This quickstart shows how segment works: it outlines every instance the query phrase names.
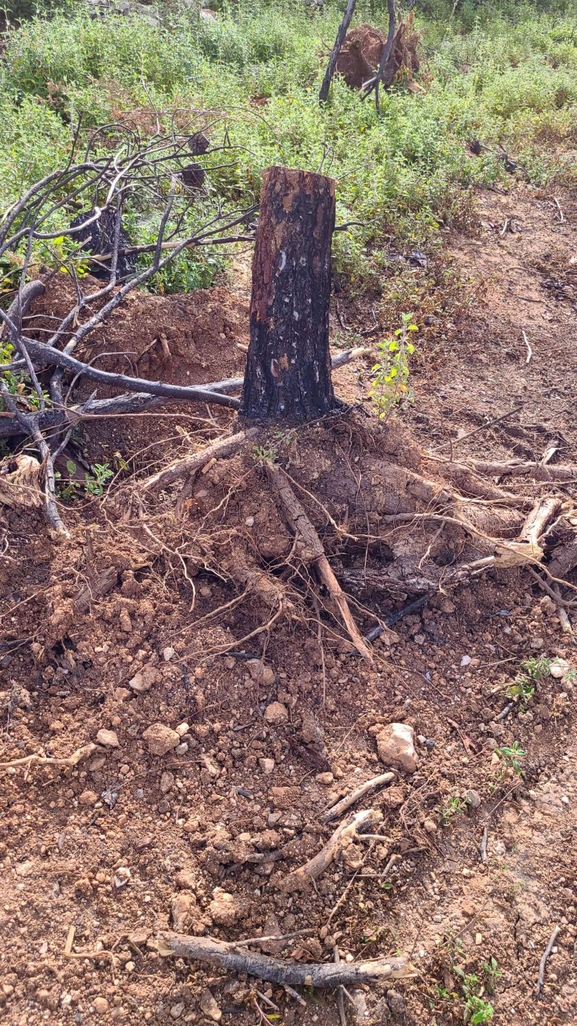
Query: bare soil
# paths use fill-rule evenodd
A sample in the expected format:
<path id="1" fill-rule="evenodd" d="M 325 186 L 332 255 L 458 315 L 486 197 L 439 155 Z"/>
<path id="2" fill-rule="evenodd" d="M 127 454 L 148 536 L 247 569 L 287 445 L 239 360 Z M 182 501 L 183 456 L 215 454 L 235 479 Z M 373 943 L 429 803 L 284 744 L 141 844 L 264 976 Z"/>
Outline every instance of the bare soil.
<path id="1" fill-rule="evenodd" d="M 98 748 L 74 768 L 13 767 L 0 775 L 1 965 L 0 1001 L 7 1024 L 211 1022 L 208 987 L 226 1023 L 260 1022 L 257 1004 L 276 1022 L 331 1025 L 339 1021 L 334 995 L 304 992 L 305 1008 L 275 985 L 256 984 L 281 1010 L 266 1007 L 250 979 L 160 956 L 153 939 L 168 928 L 229 939 L 307 930 L 314 933 L 262 949 L 301 960 L 366 959 L 403 951 L 414 965 L 414 978 L 364 993 L 367 1024 L 443 1025 L 464 1022 L 466 995 L 460 971 L 479 980 L 465 985 L 494 1006 L 494 1023 L 510 1026 L 569 1024 L 577 1019 L 575 852 L 577 781 L 573 677 L 544 676 L 524 711 L 519 702 L 504 716 L 506 691 L 528 659 L 561 657 L 577 670 L 574 639 L 562 631 L 554 607 L 526 570 L 496 570 L 431 599 L 421 611 L 400 620 L 369 666 L 352 654 L 339 624 L 322 610 L 293 555 L 291 534 L 251 451 L 211 466 L 177 508 L 164 492 L 148 504 L 121 472 L 104 499 L 81 500 L 64 510 L 73 535 L 66 545 L 51 542 L 39 513 L 2 512 L 2 761 L 38 754 L 63 758 L 92 741 Z M 521 190 L 480 194 L 478 234 L 449 237 L 448 249 L 465 285 L 422 318 L 420 353 L 414 369 L 415 404 L 383 430 L 357 408 L 337 425 L 324 422 L 297 433 L 268 433 L 266 444 L 287 468 L 339 574 L 387 565 L 387 552 L 345 536 L 376 522 L 365 501 L 382 460 L 402 454 L 405 467 L 425 449 L 431 474 L 440 458 L 540 459 L 553 446 L 552 464 L 577 460 L 574 417 L 577 203 L 572 196 L 549 196 Z M 192 296 L 138 297 L 102 331 L 90 354 L 127 351 L 140 374 L 190 384 L 242 372 L 249 297 L 221 288 Z M 418 767 L 356 806 L 381 810 L 381 840 L 352 844 L 307 893 L 286 894 L 278 884 L 322 847 L 334 828 L 320 822 L 324 808 L 383 770 L 372 728 L 392 722 L 409 723 L 415 730 Z M 232 415 L 169 407 L 169 414 L 85 429 L 86 460 L 136 457 L 135 467 L 150 470 L 216 435 Z M 362 630 L 403 606 L 409 596 L 373 586 L 355 591 L 350 603 Z M 335 372 L 336 392 L 366 411 L 369 359 Z M 157 722 L 180 731 L 180 743 L 163 756 L 151 755 L 145 731 Z M 274 615 L 274 602 L 250 572 L 265 566 L 289 605 L 267 632 L 259 629 Z M 534 998 L 541 958 L 554 927 L 560 927 L 539 1001 Z M 33 312 L 47 316 L 65 299 L 60 285 Z M 263 714 L 273 701 L 285 707 L 280 723 Z M 388 306 L 376 314 L 387 328 L 399 314 Z M 517 771 L 506 753 L 516 743 L 522 751 Z M 106 356 L 101 366 L 124 368 L 124 357 Z M 411 269 L 417 289 L 430 271 Z M 351 323 L 369 315 L 350 306 Z M 326 513 L 347 530 L 336 536 Z M 86 585 L 98 598 L 83 607 Z M 479 850 L 486 832 L 486 862 Z"/>

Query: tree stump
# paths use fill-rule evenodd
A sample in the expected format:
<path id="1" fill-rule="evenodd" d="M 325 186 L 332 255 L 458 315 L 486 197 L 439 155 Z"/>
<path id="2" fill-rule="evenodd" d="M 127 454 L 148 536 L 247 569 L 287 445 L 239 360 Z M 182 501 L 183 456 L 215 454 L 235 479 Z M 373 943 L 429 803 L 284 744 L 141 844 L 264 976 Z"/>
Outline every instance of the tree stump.
<path id="1" fill-rule="evenodd" d="M 339 406 L 332 387 L 329 342 L 329 313 L 331 274 L 331 244 L 335 215 L 335 181 L 323 175 L 281 167 L 271 167 L 264 172 L 253 268 L 251 310 L 251 335 L 240 412 L 248 421 L 299 424 L 321 417 Z"/>

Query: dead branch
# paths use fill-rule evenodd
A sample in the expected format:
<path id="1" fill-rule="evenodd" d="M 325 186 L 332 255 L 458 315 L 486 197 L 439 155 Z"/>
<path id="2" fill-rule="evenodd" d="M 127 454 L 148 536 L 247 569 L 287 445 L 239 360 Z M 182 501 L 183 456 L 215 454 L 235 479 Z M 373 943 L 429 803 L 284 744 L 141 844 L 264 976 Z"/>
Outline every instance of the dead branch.
<path id="1" fill-rule="evenodd" d="M 343 849 L 355 840 L 363 827 L 370 828 L 375 824 L 382 821 L 382 814 L 378 811 L 371 809 L 355 813 L 352 818 L 341 823 L 320 852 L 303 866 L 287 875 L 281 882 L 279 886 L 284 893 L 289 893 L 296 890 L 308 890 L 312 884 L 338 856 Z"/>
<path id="2" fill-rule="evenodd" d="M 395 16 L 395 0 L 387 0 L 389 20 L 388 33 L 387 40 L 383 50 L 376 75 L 363 85 L 363 100 L 373 91 L 375 92 L 375 101 L 377 113 L 380 116 L 380 104 L 379 91 L 380 85 L 383 80 L 385 68 L 391 55 L 395 40 L 396 21 Z"/>
<path id="3" fill-rule="evenodd" d="M 338 818 L 353 805 L 371 791 L 382 787 L 393 780 L 396 775 L 392 772 L 388 772 L 372 778 L 361 785 L 352 792 L 326 811 L 321 818 L 321 822 L 328 823 Z"/>
<path id="4" fill-rule="evenodd" d="M 412 967 L 406 958 L 400 957 L 356 963 L 319 963 L 299 964 L 240 949 L 235 944 L 208 937 L 198 937 L 166 932 L 158 938 L 157 945 L 160 954 L 201 961 L 232 971 L 243 973 L 284 986 L 306 986 L 321 989 L 333 989 L 340 985 L 372 984 L 388 980 L 400 980 L 414 977 Z"/>
<path id="5" fill-rule="evenodd" d="M 356 7 L 356 0 L 348 0 L 344 15 L 340 24 L 321 87 L 319 94 L 319 102 L 322 103 L 327 100 L 332 79 L 334 75 L 339 55 L 341 50 L 351 21 Z"/>
<path id="6" fill-rule="evenodd" d="M 520 534 L 520 540 L 530 542 L 539 548 L 539 541 L 545 530 L 548 525 L 560 511 L 562 506 L 562 502 L 560 498 L 555 496 L 548 496 L 538 502 L 527 518 Z"/>
<path id="7" fill-rule="evenodd" d="M 535 993 L 535 997 L 538 1001 L 540 997 L 542 989 L 544 985 L 546 966 L 556 940 L 561 928 L 557 925 L 553 931 L 540 961 L 539 972 Z"/>
<path id="8" fill-rule="evenodd" d="M 193 476 L 210 460 L 232 455 L 247 442 L 258 436 L 258 428 L 250 428 L 244 431 L 220 439 L 208 446 L 168 466 L 138 485 L 139 492 L 145 494 L 167 486 L 186 476 Z"/>
<path id="9" fill-rule="evenodd" d="M 371 650 L 363 639 L 354 621 L 345 596 L 329 564 L 319 537 L 304 508 L 295 495 L 285 474 L 280 468 L 267 463 L 266 468 L 269 480 L 279 496 L 287 518 L 298 539 L 297 551 L 303 561 L 311 564 L 316 570 L 330 597 L 338 608 L 352 642 L 361 656 L 371 662 L 373 658 Z"/>
<path id="10" fill-rule="evenodd" d="M 540 463 L 517 463 L 495 462 L 473 461 L 474 469 L 481 474 L 500 478 L 505 477 L 529 477 L 538 482 L 554 481 L 561 482 L 571 482 L 577 480 L 577 466 L 567 465 L 544 465 Z"/>
<path id="11" fill-rule="evenodd" d="M 11 761 L 0 763 L 0 768 L 5 770 L 10 768 L 23 767 L 28 771 L 34 765 L 72 768 L 80 762 L 91 755 L 97 750 L 97 746 L 93 743 L 89 743 L 75 751 L 70 756 L 63 758 L 48 757 L 35 754 Z"/>

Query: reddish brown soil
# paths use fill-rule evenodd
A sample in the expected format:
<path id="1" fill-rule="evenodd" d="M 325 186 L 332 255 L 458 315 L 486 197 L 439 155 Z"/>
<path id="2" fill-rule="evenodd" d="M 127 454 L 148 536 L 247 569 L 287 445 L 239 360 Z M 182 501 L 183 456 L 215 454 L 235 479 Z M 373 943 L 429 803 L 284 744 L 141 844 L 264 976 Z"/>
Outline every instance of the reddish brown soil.
<path id="1" fill-rule="evenodd" d="M 364 994 L 371 1024 L 446 1025 L 463 1022 L 465 1000 L 459 969 L 478 976 L 502 1026 L 570 1024 L 577 1016 L 575 853 L 577 786 L 573 679 L 543 678 L 528 706 L 497 719 L 507 702 L 503 689 L 530 657 L 561 655 L 577 668 L 573 638 L 562 633 L 555 612 L 526 571 L 497 571 L 431 601 L 425 611 L 400 621 L 392 645 L 376 645 L 373 668 L 347 654 L 348 645 L 328 622 L 320 650 L 314 606 L 303 604 L 266 634 L 242 641 L 268 618 L 262 593 L 243 603 L 228 574 L 226 552 L 231 540 L 262 561 L 290 560 L 290 538 L 255 461 L 247 454 L 211 468 L 174 519 L 166 496 L 140 518 L 138 493 L 117 482 L 107 497 L 64 510 L 74 535 L 66 546 L 51 543 L 40 515 L 5 514 L 3 533 L 2 759 L 69 755 L 105 729 L 116 732 L 118 748 L 102 746 L 75 769 L 14 768 L 0 777 L 1 1001 L 7 1024 L 208 1022 L 203 992 L 210 987 L 226 1023 L 256 1023 L 251 980 L 158 956 L 152 938 L 169 925 L 228 939 L 313 928 L 315 934 L 291 941 L 285 953 L 307 962 L 331 958 L 334 945 L 357 960 L 403 951 L 411 957 L 416 978 Z M 471 282 L 464 291 L 457 320 L 438 307 L 433 325 L 421 327 L 421 356 L 414 373 L 415 405 L 402 416 L 422 446 L 438 454 L 537 458 L 557 440 L 553 463 L 577 459 L 573 424 L 576 201 L 559 196 L 565 220 L 558 225 L 550 198 L 531 192 L 480 195 L 481 236 L 451 238 L 450 251 Z M 240 371 L 247 299 L 218 290 L 190 297 L 135 297 L 125 316 L 104 329 L 97 351 L 129 348 L 142 373 L 193 383 Z M 318 850 L 332 831 L 319 820 L 328 803 L 382 770 L 371 727 L 393 721 L 410 722 L 418 736 L 419 767 L 369 799 L 383 814 L 382 841 L 354 845 L 322 876 L 311 894 L 285 896 L 276 884 Z M 351 483 L 364 456 L 357 419 L 337 433 L 327 426 L 269 440 L 290 472 L 344 522 Z M 335 998 L 305 992 L 306 1009 L 276 987 L 257 985 L 280 1006 L 283 1023 L 338 1023 Z M 132 428 L 135 449 L 162 438 L 166 457 L 179 452 L 168 435 L 191 424 L 181 410 L 176 421 L 155 419 L 143 443 L 141 421 Z M 143 732 L 156 721 L 172 727 L 185 723 L 181 751 L 151 756 Z M 336 373 L 336 390 L 352 402 L 366 396 L 366 370 L 348 367 Z M 83 613 L 72 608 L 74 596 L 115 566 L 111 589 Z M 560 929 L 539 1003 L 533 997 L 542 953 L 556 924 Z M 262 655 L 270 677 L 219 650 L 231 645 Z M 87 446 L 129 446 L 132 438 L 89 429 Z M 518 775 L 493 752 L 516 743 L 524 750 Z M 362 600 L 381 616 L 403 603 L 374 592 Z M 267 725 L 263 710 L 274 700 L 286 706 L 288 722 Z M 235 912 L 224 924 L 217 887 L 236 896 Z M 332 535 L 324 512 L 302 494 L 317 527 Z M 128 683 L 144 669 L 150 689 L 137 694 Z M 246 857 L 283 849 L 280 859 L 259 865 Z M 173 360 L 162 364 L 161 346 L 146 347 L 164 334 Z M 491 983 L 482 969 L 493 957 L 501 974 Z M 360 627 L 371 627 L 373 616 L 354 607 Z M 523 232 L 499 234 L 506 216 Z M 332 444 L 335 471 L 328 487 L 327 454 Z M 523 408 L 496 426 L 489 422 L 521 404 Z M 487 829 L 487 864 L 478 850 Z M 529 365 L 522 330 L 534 351 Z M 289 587 L 302 588 L 296 569 Z M 268 774 L 261 759 L 275 760 Z"/>

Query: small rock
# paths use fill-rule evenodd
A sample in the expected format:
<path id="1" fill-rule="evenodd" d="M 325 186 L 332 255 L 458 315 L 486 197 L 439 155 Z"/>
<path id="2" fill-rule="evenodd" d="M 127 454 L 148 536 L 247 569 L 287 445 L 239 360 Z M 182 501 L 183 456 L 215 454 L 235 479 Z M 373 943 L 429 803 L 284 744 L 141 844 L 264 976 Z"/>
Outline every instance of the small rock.
<path id="1" fill-rule="evenodd" d="M 551 662 L 550 671 L 551 676 L 558 679 L 561 679 L 570 672 L 570 664 L 565 660 L 561 658 L 557 658 Z"/>
<path id="2" fill-rule="evenodd" d="M 131 695 L 130 691 L 126 688 L 122 687 L 119 687 L 114 690 L 113 696 L 116 701 L 120 703 L 127 700 Z"/>
<path id="3" fill-rule="evenodd" d="M 252 678 L 258 683 L 267 686 L 274 684 L 275 680 L 275 676 L 274 671 L 260 660 L 249 660 L 246 665 Z"/>
<path id="4" fill-rule="evenodd" d="M 174 1005 L 170 1008 L 170 1013 L 171 1018 L 175 1020 L 181 1017 L 183 1013 L 185 1006 L 183 1002 L 181 1002 Z"/>
<path id="5" fill-rule="evenodd" d="M 131 878 L 131 870 L 127 867 L 121 866 L 115 870 L 114 879 L 114 884 L 117 889 L 119 889 L 127 885 Z"/>
<path id="6" fill-rule="evenodd" d="M 248 516 L 250 517 L 246 518 L 245 523 L 247 527 L 253 527 L 255 522 L 255 518 L 252 516 Z"/>
<path id="7" fill-rule="evenodd" d="M 437 829 L 437 825 L 434 820 L 429 818 L 424 820 L 423 826 L 426 832 L 431 833 L 435 832 Z"/>
<path id="8" fill-rule="evenodd" d="M 168 662 L 172 659 L 175 653 L 174 648 L 170 647 L 166 647 L 163 651 L 163 659 Z"/>
<path id="9" fill-rule="evenodd" d="M 175 881 L 177 886 L 181 889 L 186 890 L 188 889 L 193 890 L 195 887 L 195 878 L 192 872 L 185 870 L 181 870 L 176 874 Z"/>
<path id="10" fill-rule="evenodd" d="M 387 993 L 387 1003 L 393 1015 L 399 1017 L 404 1016 L 406 1011 L 406 1004 L 401 994 L 394 990 L 389 990 Z"/>
<path id="11" fill-rule="evenodd" d="M 177 755 L 183 755 L 187 753 L 189 749 L 189 746 L 187 742 L 182 742 L 181 744 L 177 745 L 173 751 Z"/>
<path id="12" fill-rule="evenodd" d="M 222 1016 L 222 1012 L 218 1006 L 215 999 L 210 990 L 207 987 L 202 994 L 199 1002 L 202 1012 L 209 1018 L 216 1022 L 220 1022 Z"/>
<path id="13" fill-rule="evenodd" d="M 481 803 L 481 798 L 479 794 L 474 790 L 470 789 L 464 794 L 464 799 L 467 803 L 472 809 L 478 809 Z"/>
<path id="14" fill-rule="evenodd" d="M 148 692 L 154 684 L 158 683 L 161 679 L 161 675 L 158 669 L 152 665 L 148 665 L 134 675 L 134 676 L 128 683 L 130 688 L 138 694 Z"/>
<path id="15" fill-rule="evenodd" d="M 98 800 L 98 795 L 94 792 L 90 790 L 85 790 L 79 795 L 78 800 L 79 804 L 86 806 L 91 806 L 95 804 Z"/>
<path id="16" fill-rule="evenodd" d="M 425 642 L 425 635 L 421 633 L 415 635 L 413 639 L 416 645 L 422 646 Z"/>
<path id="17" fill-rule="evenodd" d="M 143 739 L 146 741 L 149 753 L 153 755 L 161 756 L 165 755 L 179 744 L 180 740 L 180 736 L 177 732 L 166 725 L 161 723 L 153 723 L 143 734 Z"/>
<path id="18" fill-rule="evenodd" d="M 184 721 L 175 728 L 176 732 L 181 737 L 189 733 L 190 729 L 189 724 Z"/>
<path id="19" fill-rule="evenodd" d="M 264 714 L 265 722 L 272 725 L 279 725 L 288 722 L 289 716 L 286 706 L 279 702 L 273 702 L 266 707 Z"/>
<path id="20" fill-rule="evenodd" d="M 414 742 L 414 730 L 410 725 L 399 723 L 393 723 L 379 728 L 376 738 L 378 755 L 381 761 L 388 765 L 397 766 L 412 774 L 416 770 L 418 763 L 418 758 L 415 751 Z"/>
<path id="21" fill-rule="evenodd" d="M 93 999 L 92 1004 L 95 1012 L 99 1015 L 105 1015 L 109 1008 L 109 1004 L 106 998 L 102 997 L 97 997 Z"/>
<path id="22" fill-rule="evenodd" d="M 175 779 L 174 774 L 168 771 L 164 771 L 161 775 L 160 782 L 160 790 L 162 794 L 167 794 L 172 788 L 174 784 Z"/>
<path id="23" fill-rule="evenodd" d="M 188 918 L 192 907 L 196 905 L 196 901 L 194 895 L 189 891 L 181 891 L 173 900 L 171 906 L 171 912 L 173 928 L 176 932 L 181 933 L 187 932 Z"/>
<path id="24" fill-rule="evenodd" d="M 227 892 L 220 888 L 216 888 L 213 892 L 213 899 L 210 903 L 209 910 L 212 920 L 216 925 L 225 926 L 231 926 L 235 924 L 241 913 L 243 905 L 239 898 L 232 894 Z"/>
<path id="25" fill-rule="evenodd" d="M 462 657 L 460 665 L 463 667 L 468 666 L 471 662 L 472 660 L 470 656 L 466 655 Z"/>
<path id="26" fill-rule="evenodd" d="M 266 775 L 270 775 L 274 771 L 275 765 L 275 760 L 271 758 L 259 758 L 258 761 L 262 771 Z"/>
<path id="27" fill-rule="evenodd" d="M 315 780 L 321 784 L 325 786 L 330 786 L 334 781 L 334 776 L 332 772 L 322 772 L 315 775 Z"/>
<path id="28" fill-rule="evenodd" d="M 529 642 L 531 649 L 538 650 L 543 648 L 545 644 L 543 637 L 534 637 Z"/>
<path id="29" fill-rule="evenodd" d="M 446 596 L 439 595 L 437 599 L 437 607 L 442 613 L 449 614 L 456 612 L 456 606 L 454 602 Z"/>
<path id="30" fill-rule="evenodd" d="M 117 735 L 114 731 L 106 729 L 100 729 L 97 734 L 96 741 L 103 746 L 115 748 L 119 747 L 119 743 Z"/>

